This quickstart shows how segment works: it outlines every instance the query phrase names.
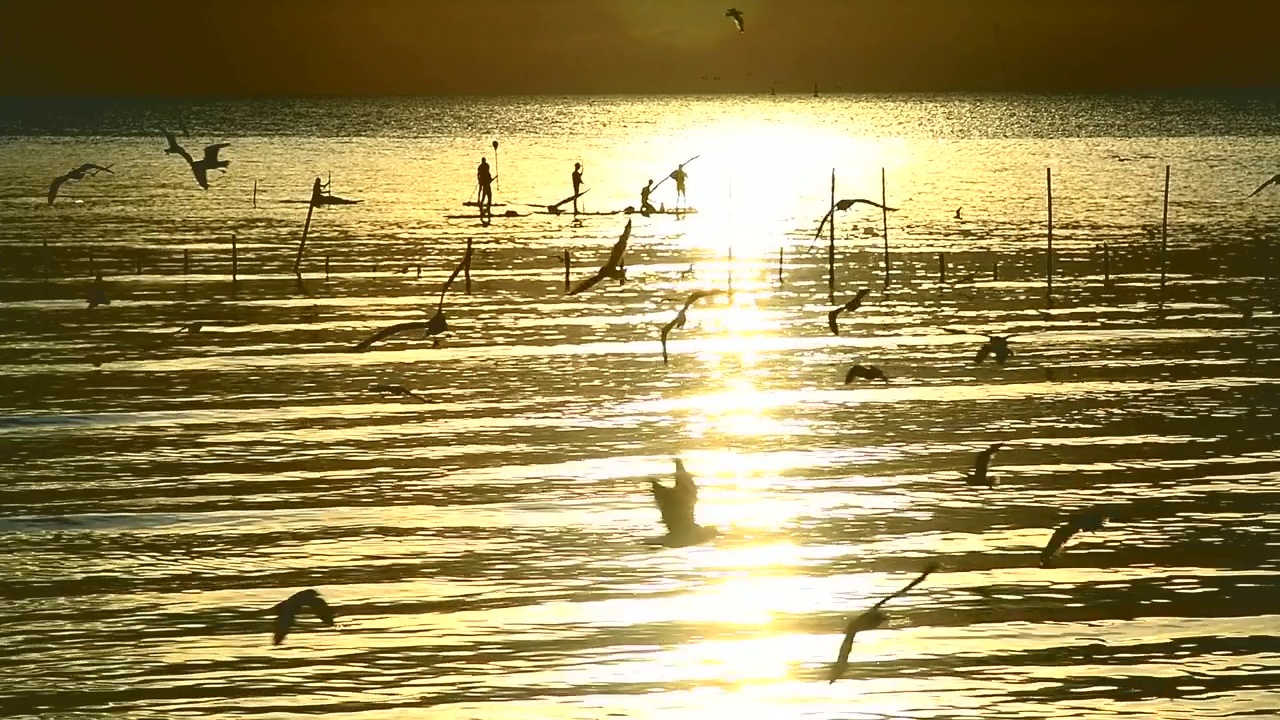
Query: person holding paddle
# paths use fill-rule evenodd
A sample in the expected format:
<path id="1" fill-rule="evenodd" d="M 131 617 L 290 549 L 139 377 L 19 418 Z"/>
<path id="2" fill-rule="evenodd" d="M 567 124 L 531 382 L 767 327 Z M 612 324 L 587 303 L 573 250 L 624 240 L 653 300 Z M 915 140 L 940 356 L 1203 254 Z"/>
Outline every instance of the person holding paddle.
<path id="1" fill-rule="evenodd" d="M 641 200 L 641 204 L 640 211 L 642 215 L 647 215 L 658 211 L 651 203 L 649 199 L 654 188 L 652 179 L 650 179 L 646 185 L 640 190 Z"/>
<path id="2" fill-rule="evenodd" d="M 478 204 L 482 210 L 482 213 L 492 205 L 493 201 L 493 193 L 492 184 L 494 179 L 490 171 L 490 167 L 486 160 L 483 156 L 477 170 L 477 178 L 479 186 L 479 191 Z"/>
<path id="3" fill-rule="evenodd" d="M 684 164 L 677 166 L 679 167 L 668 176 L 676 182 L 676 207 L 678 208 L 682 199 L 687 202 L 685 182 L 687 178 L 687 174 L 684 168 Z"/>
<path id="4" fill-rule="evenodd" d="M 583 182 L 583 172 L 581 163 L 575 163 L 574 170 L 572 174 L 573 198 L 574 213 L 575 215 L 579 212 L 578 205 L 578 197 L 582 194 L 581 189 Z"/>

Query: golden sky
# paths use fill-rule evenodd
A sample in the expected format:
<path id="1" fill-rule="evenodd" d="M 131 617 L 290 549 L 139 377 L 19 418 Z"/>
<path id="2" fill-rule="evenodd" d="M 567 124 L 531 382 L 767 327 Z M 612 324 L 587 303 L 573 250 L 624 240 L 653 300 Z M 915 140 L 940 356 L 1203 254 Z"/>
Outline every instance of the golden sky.
<path id="1" fill-rule="evenodd" d="M 1266 87 L 1280 85 L 1280 53 L 1272 46 L 1280 12 L 1268 0 L 683 0 L 166 0 L 10 0 L 0 23 L 0 94 L 208 94 L 301 95 L 766 92 L 775 81 L 780 92 L 809 91 L 815 82 L 832 91 L 1061 90 L 1116 90 Z M 732 3 L 746 13 L 747 33 L 740 35 L 722 11 Z"/>

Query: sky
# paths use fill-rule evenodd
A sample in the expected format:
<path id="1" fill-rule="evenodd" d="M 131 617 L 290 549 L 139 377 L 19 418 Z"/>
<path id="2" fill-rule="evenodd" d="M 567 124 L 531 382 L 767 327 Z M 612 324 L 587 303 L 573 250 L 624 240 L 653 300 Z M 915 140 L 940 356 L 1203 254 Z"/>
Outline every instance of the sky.
<path id="1" fill-rule="evenodd" d="M 0 31 L 0 95 L 452 95 L 761 92 L 809 92 L 815 83 L 828 92 L 1036 91 L 1130 91 L 1275 87 L 1280 81 L 1280 54 L 1272 46 L 1280 12 L 1267 0 L 699 0 L 220 0 L 216 2 L 138 0 L 8 0 Z M 731 1 L 744 12 L 747 32 L 740 34 L 723 12 Z"/>

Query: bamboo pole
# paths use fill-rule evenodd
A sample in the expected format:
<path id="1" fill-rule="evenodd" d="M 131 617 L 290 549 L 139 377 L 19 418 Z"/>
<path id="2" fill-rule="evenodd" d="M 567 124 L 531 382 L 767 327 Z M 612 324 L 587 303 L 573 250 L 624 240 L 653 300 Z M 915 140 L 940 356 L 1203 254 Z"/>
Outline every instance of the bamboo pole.
<path id="1" fill-rule="evenodd" d="M 326 255 L 325 258 L 324 271 L 326 280 L 328 280 L 330 275 L 330 256 Z"/>
<path id="2" fill-rule="evenodd" d="M 999 281 L 999 260 L 992 261 L 992 282 Z"/>
<path id="3" fill-rule="evenodd" d="M 780 246 L 778 253 L 778 270 L 777 270 L 780 289 L 784 286 L 784 279 L 783 275 L 784 269 L 784 249 Z"/>
<path id="4" fill-rule="evenodd" d="M 255 179 L 253 187 L 252 204 L 253 208 L 257 209 L 257 197 L 258 181 Z"/>
<path id="5" fill-rule="evenodd" d="M 570 250 L 566 249 L 563 252 L 563 263 L 564 275 L 563 279 L 564 283 L 564 292 L 568 292 L 570 288 L 571 260 Z"/>
<path id="6" fill-rule="evenodd" d="M 828 277 L 829 303 L 835 305 L 835 287 L 836 283 L 835 274 L 835 235 L 834 224 L 835 216 L 834 212 L 835 204 L 835 171 L 833 167 L 831 175 L 831 194 L 829 222 Z"/>
<path id="7" fill-rule="evenodd" d="M 463 271 L 464 269 L 465 294 L 470 295 L 472 291 L 471 272 L 472 246 L 473 240 L 468 237 L 464 258 Z"/>
<path id="8" fill-rule="evenodd" d="M 183 253 L 183 274 L 185 275 L 189 273 L 190 260 L 190 256 L 189 249 L 184 248 Z"/>
<path id="9" fill-rule="evenodd" d="M 302 260 L 304 251 L 315 206 L 314 203 L 309 203 L 308 212 L 304 226 L 304 230 L 297 252 L 293 269 L 296 276 L 300 276 L 300 264 Z"/>
<path id="10" fill-rule="evenodd" d="M 883 245 L 884 285 L 886 291 L 890 286 L 890 260 L 887 215 L 887 205 L 886 172 L 882 166 L 882 223 Z"/>
<path id="11" fill-rule="evenodd" d="M 1046 265 L 1046 309 L 1053 309 L 1053 277 L 1054 273 L 1053 252 L 1053 206 L 1052 183 L 1052 173 L 1051 168 L 1046 168 L 1047 212 L 1048 219 Z"/>
<path id="12" fill-rule="evenodd" d="M 1167 252 L 1168 220 L 1171 168 L 1170 164 L 1166 166 L 1163 202 L 1160 256 L 1160 297 L 1159 304 L 1162 309 L 1164 305 L 1167 276 Z"/>
<path id="13" fill-rule="evenodd" d="M 235 234 L 232 234 L 231 238 L 232 248 L 232 262 L 231 271 L 233 283 L 237 282 L 238 276 L 238 255 L 237 238 Z"/>

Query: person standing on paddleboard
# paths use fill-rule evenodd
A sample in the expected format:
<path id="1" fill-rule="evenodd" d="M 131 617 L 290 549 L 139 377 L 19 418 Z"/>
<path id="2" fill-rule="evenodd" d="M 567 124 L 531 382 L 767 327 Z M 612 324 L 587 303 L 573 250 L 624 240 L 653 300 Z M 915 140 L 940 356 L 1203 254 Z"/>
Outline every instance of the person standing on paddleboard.
<path id="1" fill-rule="evenodd" d="M 581 187 L 583 183 L 583 173 L 581 163 L 575 163 L 574 170 L 572 174 L 573 196 L 574 194 L 573 204 L 575 216 L 579 212 L 578 203 L 578 197 L 581 193 Z"/>
<path id="2" fill-rule="evenodd" d="M 477 169 L 477 178 L 479 186 L 479 191 L 478 204 L 482 209 L 491 207 L 493 201 L 493 193 L 492 184 L 494 179 L 490 171 L 490 167 L 486 160 L 483 156 Z"/>
<path id="3" fill-rule="evenodd" d="M 676 204 L 678 208 L 682 199 L 687 202 L 685 182 L 687 178 L 687 174 L 682 163 L 679 167 L 668 176 L 675 181 L 677 197 Z"/>

